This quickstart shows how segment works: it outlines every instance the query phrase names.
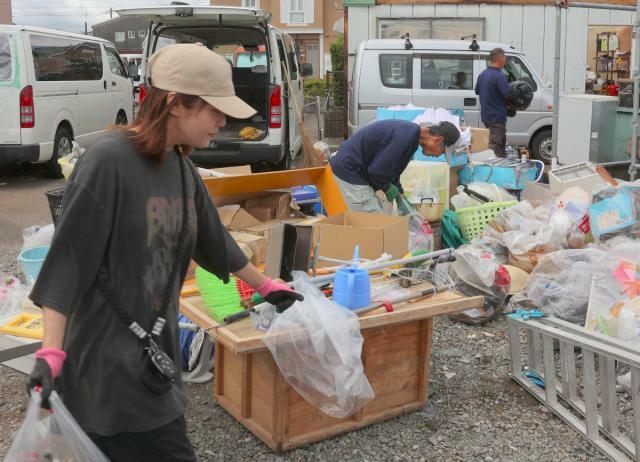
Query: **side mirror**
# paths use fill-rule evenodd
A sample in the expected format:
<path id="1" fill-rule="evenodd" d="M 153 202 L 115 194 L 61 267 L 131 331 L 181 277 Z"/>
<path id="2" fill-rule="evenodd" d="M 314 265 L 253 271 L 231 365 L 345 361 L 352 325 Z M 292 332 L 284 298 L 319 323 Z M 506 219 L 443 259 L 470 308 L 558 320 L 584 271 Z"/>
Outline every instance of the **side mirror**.
<path id="1" fill-rule="evenodd" d="M 310 63 L 303 63 L 302 66 L 301 73 L 302 77 L 307 77 L 313 75 L 313 65 Z"/>

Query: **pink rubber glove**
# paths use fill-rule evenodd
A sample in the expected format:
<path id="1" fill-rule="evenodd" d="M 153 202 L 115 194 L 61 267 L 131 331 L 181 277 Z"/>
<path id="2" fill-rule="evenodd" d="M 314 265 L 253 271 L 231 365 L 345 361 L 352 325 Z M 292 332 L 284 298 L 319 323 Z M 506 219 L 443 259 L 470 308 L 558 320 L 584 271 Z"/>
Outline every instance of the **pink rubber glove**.
<path id="1" fill-rule="evenodd" d="M 274 280 L 268 277 L 267 277 L 261 285 L 255 289 L 258 294 L 263 298 L 268 294 L 275 291 L 279 291 L 283 290 L 292 292 L 293 291 L 287 284 L 280 282 Z"/>
<path id="2" fill-rule="evenodd" d="M 66 360 L 67 354 L 62 350 L 54 348 L 44 348 L 36 351 L 35 356 L 38 359 L 42 359 L 46 361 L 51 371 L 52 377 L 54 380 L 58 377 L 60 373 L 65 360 Z"/>
<path id="3" fill-rule="evenodd" d="M 282 312 L 288 308 L 297 301 L 303 301 L 305 297 L 293 291 L 288 285 L 281 282 L 277 282 L 270 278 L 267 278 L 260 286 L 256 288 L 256 292 L 266 301 L 275 306 L 278 313 Z"/>

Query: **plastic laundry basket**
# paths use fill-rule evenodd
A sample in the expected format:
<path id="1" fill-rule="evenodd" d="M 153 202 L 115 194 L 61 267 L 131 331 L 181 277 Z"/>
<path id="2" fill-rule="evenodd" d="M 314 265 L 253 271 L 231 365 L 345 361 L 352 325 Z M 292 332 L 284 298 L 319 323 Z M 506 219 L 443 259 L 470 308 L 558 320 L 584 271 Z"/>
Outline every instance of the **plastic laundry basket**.
<path id="1" fill-rule="evenodd" d="M 518 203 L 518 201 L 510 201 L 506 202 L 493 202 L 472 207 L 462 208 L 455 211 L 459 217 L 459 222 L 462 235 L 464 239 L 470 240 L 481 234 L 486 228 L 489 223 L 504 209 Z"/>

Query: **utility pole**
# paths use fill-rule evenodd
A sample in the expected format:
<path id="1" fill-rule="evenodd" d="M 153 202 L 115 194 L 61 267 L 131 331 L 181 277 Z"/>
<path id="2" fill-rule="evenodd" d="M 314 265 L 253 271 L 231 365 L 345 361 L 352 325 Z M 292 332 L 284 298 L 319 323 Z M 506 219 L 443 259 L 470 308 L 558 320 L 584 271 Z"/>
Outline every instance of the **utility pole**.
<path id="1" fill-rule="evenodd" d="M 113 9 L 111 6 L 110 11 L 110 19 L 113 19 Z"/>
<path id="2" fill-rule="evenodd" d="M 88 17 L 88 11 L 89 10 L 85 9 L 85 13 L 84 34 L 87 35 L 88 33 L 87 25 Z"/>

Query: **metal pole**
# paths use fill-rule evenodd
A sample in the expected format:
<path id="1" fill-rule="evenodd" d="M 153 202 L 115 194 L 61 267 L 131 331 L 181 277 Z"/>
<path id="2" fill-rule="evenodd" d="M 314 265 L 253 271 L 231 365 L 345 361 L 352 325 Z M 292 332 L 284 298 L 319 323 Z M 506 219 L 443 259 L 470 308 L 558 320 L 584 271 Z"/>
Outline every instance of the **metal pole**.
<path id="1" fill-rule="evenodd" d="M 630 180 L 634 182 L 636 177 L 638 148 L 637 147 L 638 139 L 638 119 L 640 85 L 640 0 L 637 0 L 637 9 L 636 20 L 633 27 L 633 35 L 635 43 L 635 56 L 633 72 L 633 109 L 631 125 L 632 136 L 631 163 L 629 169 Z"/>
<path id="2" fill-rule="evenodd" d="M 561 25 L 561 1 L 557 0 L 556 5 L 555 41 L 554 62 L 554 76 L 553 99 L 552 141 L 552 167 L 553 169 L 557 168 L 558 158 L 558 153 L 557 149 L 558 143 L 558 126 L 560 79 L 560 68 L 561 38 L 562 34 Z"/>
<path id="3" fill-rule="evenodd" d="M 572 2 L 567 6 L 571 7 L 582 8 L 602 9 L 611 10 L 632 11 L 636 11 L 636 7 L 630 6 L 617 5 L 603 4 L 594 3 L 578 2 Z"/>
<path id="4" fill-rule="evenodd" d="M 318 138 L 320 141 L 323 137 L 322 135 L 321 124 L 321 120 L 320 97 L 316 95 L 316 110 L 317 122 Z"/>

